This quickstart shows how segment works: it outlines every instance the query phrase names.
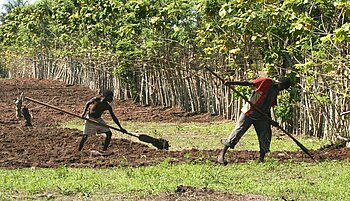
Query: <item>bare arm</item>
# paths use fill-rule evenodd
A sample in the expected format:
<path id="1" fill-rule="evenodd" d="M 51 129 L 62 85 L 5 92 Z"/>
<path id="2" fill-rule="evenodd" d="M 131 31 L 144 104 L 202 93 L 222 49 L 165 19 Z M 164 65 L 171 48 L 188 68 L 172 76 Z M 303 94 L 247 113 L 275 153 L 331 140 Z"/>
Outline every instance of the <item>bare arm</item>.
<path id="1" fill-rule="evenodd" d="M 94 103 L 95 99 L 96 101 L 96 97 L 95 97 L 91 99 L 87 102 L 86 102 L 85 106 L 83 110 L 83 112 L 81 116 L 84 117 L 85 117 L 86 114 L 91 104 Z"/>
<path id="2" fill-rule="evenodd" d="M 252 82 L 248 81 L 226 81 L 225 80 L 224 85 L 228 86 L 231 85 L 249 86 L 253 86 L 254 84 Z"/>
<path id="3" fill-rule="evenodd" d="M 107 108 L 109 109 L 108 110 L 111 115 L 111 116 L 113 120 L 119 127 L 122 131 L 124 133 L 128 133 L 126 132 L 128 131 L 123 128 L 122 127 L 118 119 L 113 111 L 111 106 Z"/>

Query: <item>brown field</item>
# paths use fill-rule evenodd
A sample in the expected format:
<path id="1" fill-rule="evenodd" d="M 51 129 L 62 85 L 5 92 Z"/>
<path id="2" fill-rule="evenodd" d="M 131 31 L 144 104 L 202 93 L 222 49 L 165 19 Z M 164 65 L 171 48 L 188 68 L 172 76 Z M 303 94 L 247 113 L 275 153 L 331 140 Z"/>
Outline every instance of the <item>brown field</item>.
<path id="1" fill-rule="evenodd" d="M 69 86 L 59 81 L 23 79 L 0 80 L 0 87 L 1 95 L 0 110 L 1 114 L 0 119 L 0 168 L 9 169 L 32 167 L 48 168 L 62 165 L 78 168 L 82 167 L 103 168 L 121 166 L 146 166 L 158 164 L 170 157 L 172 163 L 183 163 L 191 161 L 206 160 L 214 161 L 220 150 L 202 150 L 194 149 L 175 151 L 171 150 L 159 150 L 146 144 L 122 138 L 113 138 L 107 153 L 100 152 L 105 135 L 99 135 L 91 136 L 86 143 L 82 152 L 77 152 L 78 144 L 82 133 L 78 130 L 55 127 L 61 122 L 68 121 L 76 118 L 61 112 L 32 102 L 24 101 L 31 114 L 33 126 L 27 128 L 24 124 L 24 119 L 17 119 L 15 113 L 15 100 L 22 91 L 27 96 L 79 115 L 82 111 L 86 101 L 98 94 L 85 87 L 79 86 Z M 203 122 L 224 120 L 220 117 L 204 114 L 191 113 L 172 108 L 142 106 L 131 102 L 120 102 L 114 101 L 113 106 L 114 110 L 120 121 L 148 121 L 171 122 Z M 152 200 L 186 200 L 194 196 L 201 199 L 214 195 L 217 200 L 257 200 L 261 198 L 253 196 L 239 196 L 216 192 L 209 189 L 198 189 L 180 186 L 173 193 L 150 198 Z M 316 160 L 341 160 L 350 158 L 350 148 L 335 146 L 330 146 L 322 149 L 310 151 Z M 254 160 L 259 156 L 257 151 L 235 151 L 225 156 L 229 163 L 239 163 Z M 287 160 L 313 162 L 302 151 L 295 152 L 274 152 L 268 155 L 281 161 Z M 107 120 L 110 115 L 106 115 Z"/>

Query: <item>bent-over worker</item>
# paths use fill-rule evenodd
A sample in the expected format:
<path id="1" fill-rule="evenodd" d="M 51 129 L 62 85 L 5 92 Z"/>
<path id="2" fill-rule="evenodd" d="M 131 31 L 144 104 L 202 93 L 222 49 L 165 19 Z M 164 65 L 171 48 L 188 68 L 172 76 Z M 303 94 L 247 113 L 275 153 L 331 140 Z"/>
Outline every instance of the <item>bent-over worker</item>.
<path id="1" fill-rule="evenodd" d="M 101 124 L 106 125 L 105 121 L 101 117 L 105 110 L 108 110 L 113 120 L 119 127 L 123 133 L 128 133 L 120 124 L 118 119 L 114 113 L 110 104 L 113 100 L 114 95 L 112 91 L 108 90 L 103 92 L 102 97 L 95 97 L 89 100 L 85 105 L 85 107 L 81 116 L 84 118 L 88 110 L 89 111 L 87 118 L 95 121 Z M 89 135 L 99 133 L 105 133 L 106 135 L 105 141 L 103 147 L 103 151 L 106 151 L 111 141 L 112 133 L 108 127 L 100 125 L 94 123 L 89 121 L 85 121 L 84 129 L 82 138 L 80 142 L 78 150 L 81 151 Z"/>
<path id="2" fill-rule="evenodd" d="M 242 112 L 236 124 L 235 128 L 227 139 L 222 150 L 218 155 L 217 162 L 222 164 L 225 163 L 224 157 L 226 153 L 229 148 L 234 148 L 241 138 L 252 124 L 253 124 L 258 137 L 260 153 L 259 162 L 264 162 L 265 154 L 269 152 L 270 148 L 270 144 L 272 135 L 271 127 L 271 123 L 278 123 L 276 122 L 271 122 L 266 118 L 259 112 L 257 111 L 247 102 L 244 106 L 241 111 Z M 271 107 L 275 106 L 277 101 L 277 96 L 279 91 L 289 88 L 291 84 L 291 80 L 286 77 L 281 77 L 277 80 L 273 80 L 270 78 L 258 78 L 254 80 L 250 81 L 225 81 L 224 84 L 228 86 L 231 85 L 252 86 L 255 89 L 250 98 L 250 102 L 251 102 L 269 117 L 271 116 Z"/>

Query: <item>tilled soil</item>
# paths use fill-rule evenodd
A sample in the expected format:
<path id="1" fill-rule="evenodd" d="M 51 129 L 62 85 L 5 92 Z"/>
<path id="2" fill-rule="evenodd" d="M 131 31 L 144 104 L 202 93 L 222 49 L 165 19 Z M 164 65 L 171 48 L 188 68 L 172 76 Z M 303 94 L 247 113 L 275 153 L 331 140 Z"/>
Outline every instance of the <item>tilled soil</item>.
<path id="1" fill-rule="evenodd" d="M 48 80 L 20 79 L 10 79 L 8 80 L 0 80 L 0 89 L 1 95 L 0 110 L 1 114 L 0 119 L 0 167 L 10 169 L 29 167 L 56 167 L 62 165 L 70 167 L 86 167 L 101 168 L 121 166 L 142 166 L 159 164 L 166 159 L 171 163 L 176 163 L 210 161 L 214 162 L 220 150 L 203 150 L 193 149 L 177 151 L 159 150 L 151 146 L 126 139 L 113 138 L 107 153 L 101 152 L 104 135 L 91 136 L 81 152 L 76 151 L 81 137 L 81 132 L 77 130 L 60 128 L 55 127 L 61 122 L 75 118 L 64 113 L 26 100 L 24 104 L 31 112 L 33 126 L 27 127 L 23 118 L 18 119 L 15 114 L 15 101 L 22 91 L 25 96 L 36 99 L 78 115 L 82 112 L 85 103 L 92 97 L 97 96 L 97 92 L 92 91 L 85 87 L 68 85 L 58 81 Z M 205 122 L 223 120 L 221 117 L 205 114 L 186 112 L 173 108 L 142 106 L 128 101 L 122 102 L 114 101 L 113 108 L 120 121 L 148 121 L 171 122 Z M 317 150 L 311 151 L 314 158 L 319 161 L 326 160 L 342 160 L 350 158 L 350 149 L 343 146 L 330 146 Z M 240 163 L 254 160 L 259 157 L 257 151 L 234 151 L 227 154 L 226 158 L 229 163 Z M 268 155 L 281 161 L 289 160 L 297 162 L 301 161 L 312 162 L 310 158 L 301 151 L 295 152 L 274 152 Z M 184 192 L 180 190 L 169 197 L 169 195 L 165 196 L 163 200 L 172 200 L 172 196 L 183 195 L 190 190 L 191 194 L 197 194 L 203 198 L 202 194 L 212 194 L 211 189 L 195 189 L 187 188 Z"/>

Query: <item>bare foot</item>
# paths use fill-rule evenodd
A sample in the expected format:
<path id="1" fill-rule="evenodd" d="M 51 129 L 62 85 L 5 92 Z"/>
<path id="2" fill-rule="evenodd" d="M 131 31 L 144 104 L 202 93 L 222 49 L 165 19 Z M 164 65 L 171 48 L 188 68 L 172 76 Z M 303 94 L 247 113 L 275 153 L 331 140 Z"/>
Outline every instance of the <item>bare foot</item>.
<path id="1" fill-rule="evenodd" d="M 225 163 L 224 157 L 224 153 L 222 152 L 221 151 L 217 158 L 217 163 L 226 165 L 227 163 L 226 161 Z"/>

